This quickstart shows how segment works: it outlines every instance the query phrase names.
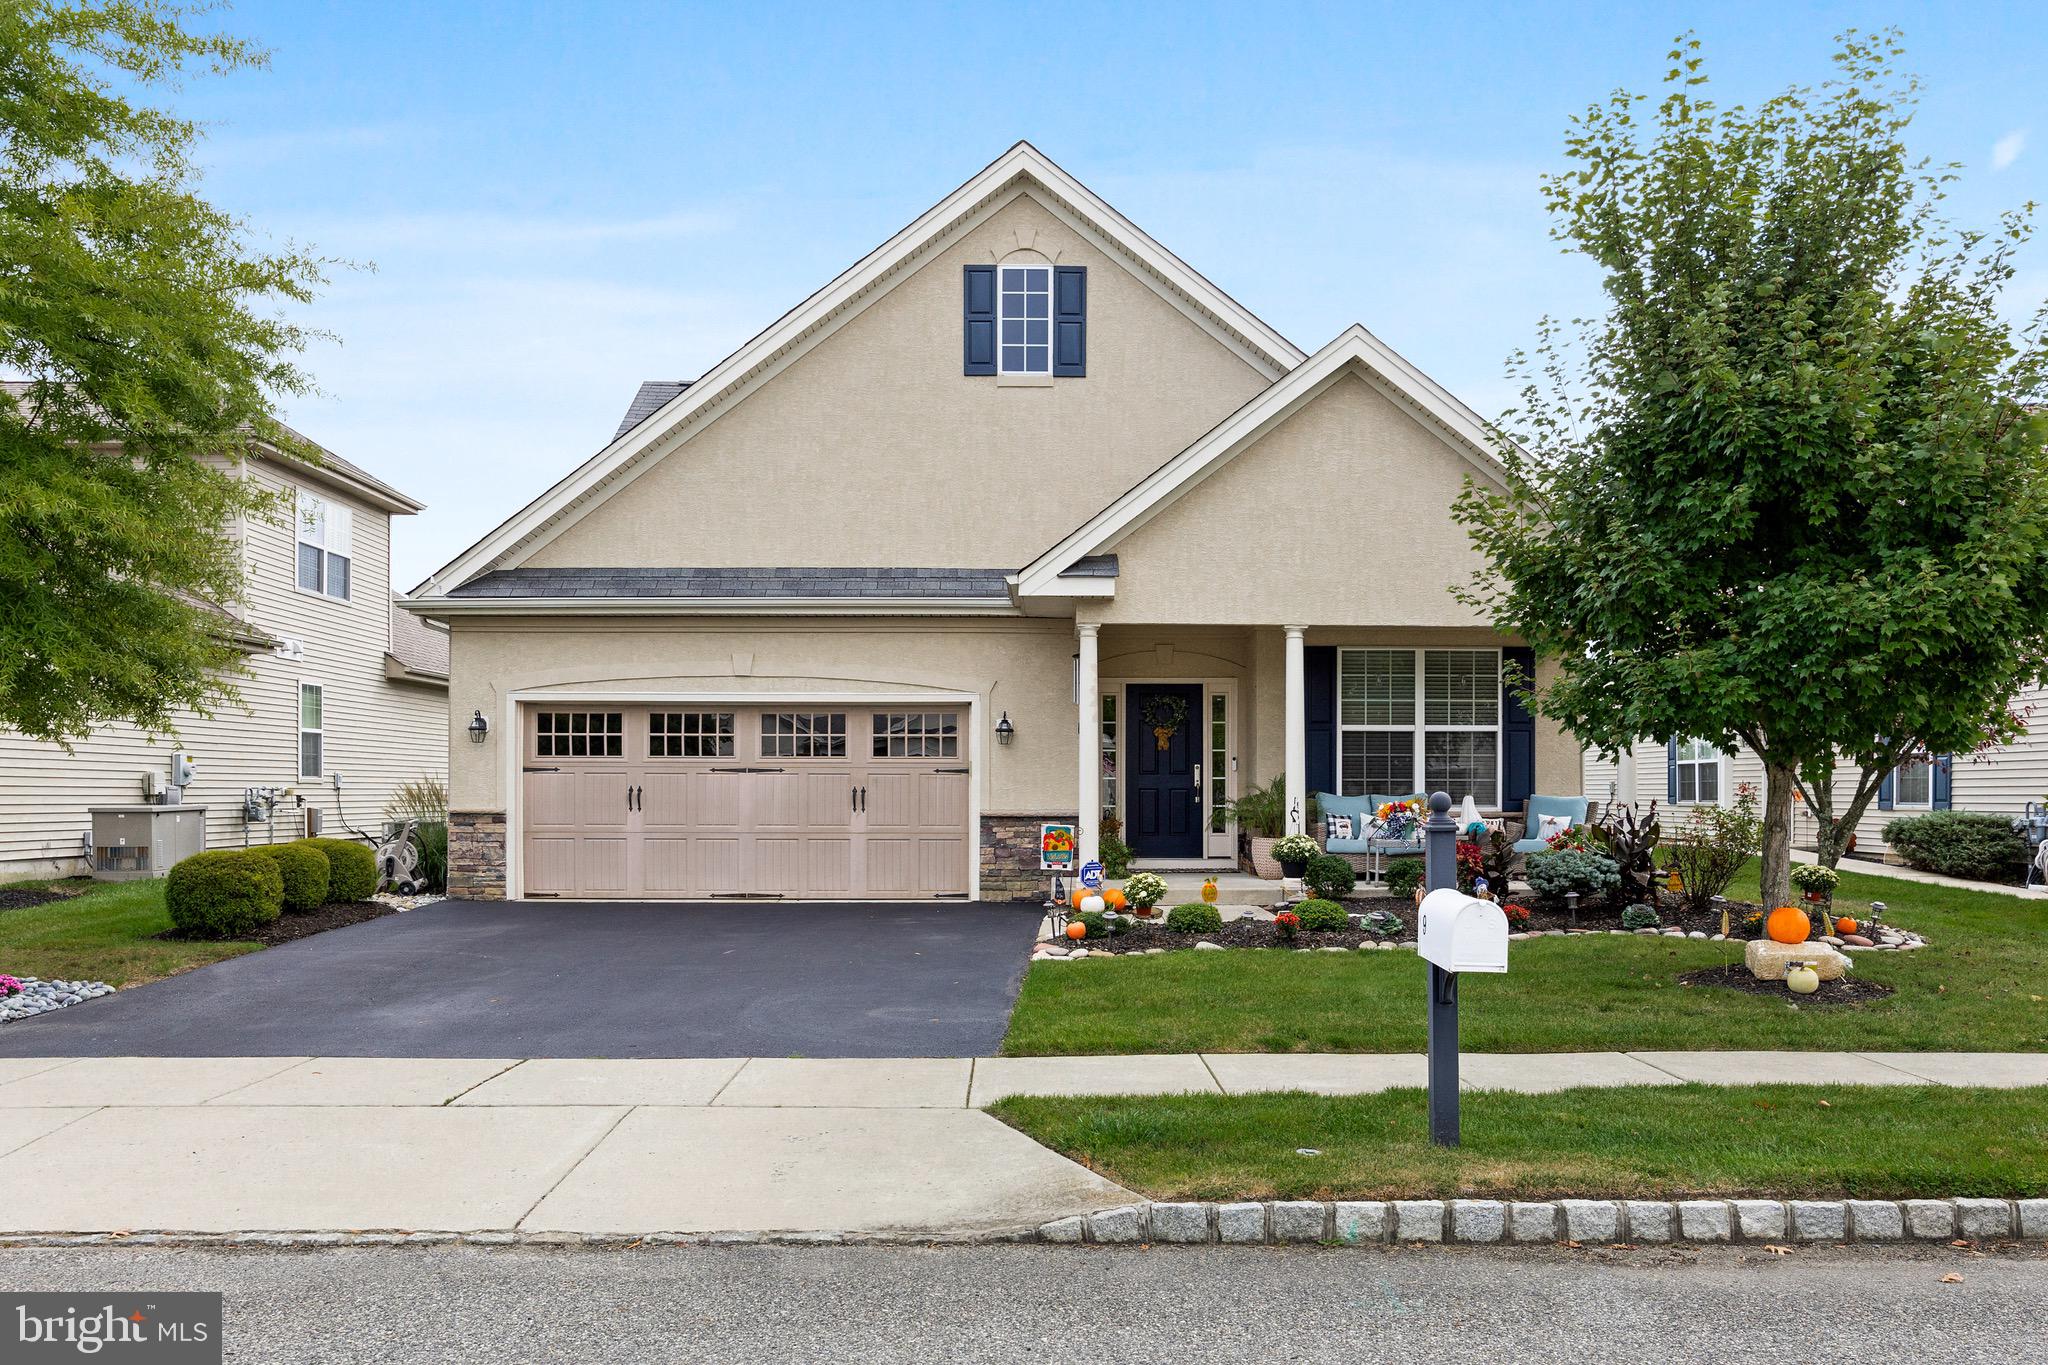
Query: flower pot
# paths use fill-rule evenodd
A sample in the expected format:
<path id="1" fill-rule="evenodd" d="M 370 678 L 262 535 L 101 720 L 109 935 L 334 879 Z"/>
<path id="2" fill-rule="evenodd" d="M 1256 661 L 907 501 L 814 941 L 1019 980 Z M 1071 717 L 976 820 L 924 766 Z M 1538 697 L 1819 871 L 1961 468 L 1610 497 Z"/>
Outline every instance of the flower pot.
<path id="1" fill-rule="evenodd" d="M 1291 861 L 1278 861 L 1282 876 L 1286 878 L 1299 879 L 1305 875 L 1307 859 Z"/>
<path id="2" fill-rule="evenodd" d="M 1279 880 L 1283 874 L 1279 864 L 1272 856 L 1271 851 L 1279 837 L 1269 837 L 1252 836 L 1249 840 L 1251 865 L 1254 875 L 1267 880 Z"/>

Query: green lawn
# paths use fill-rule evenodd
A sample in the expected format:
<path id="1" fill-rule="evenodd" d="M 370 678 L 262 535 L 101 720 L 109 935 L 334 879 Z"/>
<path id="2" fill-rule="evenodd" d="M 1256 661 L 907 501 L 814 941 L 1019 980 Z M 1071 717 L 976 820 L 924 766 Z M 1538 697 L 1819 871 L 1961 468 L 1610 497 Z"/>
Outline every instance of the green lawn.
<path id="1" fill-rule="evenodd" d="M 85 892 L 70 899 L 0 912 L 0 973 L 54 979 L 96 979 L 118 986 L 139 984 L 259 949 L 254 942 L 194 942 L 159 940 L 153 937 L 172 928 L 164 903 L 164 882 L 155 879 L 131 882 L 19 882 L 6 884 L 11 888 L 86 886 Z"/>
<path id="2" fill-rule="evenodd" d="M 1858 915 L 1872 898 L 1887 902 L 1889 920 L 1929 935 L 1931 946 L 1911 953 L 1857 953 L 1855 975 L 1896 988 L 1892 998 L 1863 1007 L 1793 1007 L 1782 998 L 1677 984 L 1679 973 L 1741 960 L 1742 944 L 1609 936 L 1590 942 L 1546 938 L 1513 944 L 1506 976 L 1468 975 L 1461 979 L 1462 1046 L 1476 1052 L 1690 1049 L 2048 1050 L 2048 903 L 1844 871 L 1838 903 Z M 1423 1000 L 1425 968 L 1413 952 L 1346 954 L 1234 951 L 1033 964 L 1026 978 L 1002 1049 L 1009 1055 L 1111 1054 L 1204 1051 L 1422 1051 L 1426 1045 Z M 1740 900 L 1757 895 L 1753 867 L 1729 894 Z"/>
<path id="3" fill-rule="evenodd" d="M 1424 1092 L 1402 1090 L 1364 1096 L 1011 1097 L 991 1112 L 1039 1141 L 1151 1198 L 1668 1197 L 1700 1194 L 1883 1198 L 1957 1196 L 2032 1197 L 2048 1193 L 2048 1089 L 1810 1086 L 1688 1087 L 1588 1089 L 1551 1094 L 1467 1093 L 1462 1102 L 1462 1147 L 1442 1150 L 1427 1144 Z"/>

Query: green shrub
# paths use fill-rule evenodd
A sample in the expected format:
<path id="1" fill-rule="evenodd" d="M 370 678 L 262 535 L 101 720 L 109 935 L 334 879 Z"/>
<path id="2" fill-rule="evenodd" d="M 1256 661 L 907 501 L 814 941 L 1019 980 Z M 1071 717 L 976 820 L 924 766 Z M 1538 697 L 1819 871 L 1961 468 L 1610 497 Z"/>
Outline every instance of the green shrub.
<path id="1" fill-rule="evenodd" d="M 1755 786 L 1745 783 L 1740 786 L 1733 806 L 1702 806 L 1694 808 L 1682 831 L 1666 843 L 1665 858 L 1668 867 L 1679 872 L 1682 898 L 1694 914 L 1710 914 L 1714 897 L 1723 892 L 1750 857 L 1759 852 L 1762 826 Z"/>
<path id="2" fill-rule="evenodd" d="M 1313 897 L 1326 901 L 1339 900 L 1353 892 L 1356 882 L 1356 873 L 1346 859 L 1337 855 L 1319 854 L 1308 861 L 1304 877 L 1304 884 Z"/>
<path id="3" fill-rule="evenodd" d="M 1109 921 L 1101 914 L 1094 912 L 1076 912 L 1069 917 L 1069 923 L 1080 923 L 1086 931 L 1085 937 L 1091 941 L 1108 937 L 1112 932 Z"/>
<path id="4" fill-rule="evenodd" d="M 1424 861 L 1422 857 L 1408 856 L 1390 860 L 1385 875 L 1385 883 L 1388 894 L 1407 898 L 1421 885 L 1424 875 Z"/>
<path id="5" fill-rule="evenodd" d="M 190 938 L 225 939 L 244 937 L 280 917 L 285 889 L 278 862 L 261 849 L 211 850 L 190 856 L 173 867 L 166 880 L 165 901 L 173 924 L 179 935 Z"/>
<path id="6" fill-rule="evenodd" d="M 445 894 L 448 846 L 448 829 L 444 822 L 426 822 L 415 826 L 414 841 L 419 851 L 418 878 L 431 894 Z"/>
<path id="7" fill-rule="evenodd" d="M 1341 905 L 1330 899 L 1308 899 L 1293 907 L 1299 917 L 1301 929 L 1318 932 L 1346 931 L 1352 928 L 1350 916 Z"/>
<path id="8" fill-rule="evenodd" d="M 1622 927 L 1631 930 L 1660 928 L 1661 919 L 1655 910 L 1646 905 L 1637 905 L 1625 909 L 1621 918 Z"/>
<path id="9" fill-rule="evenodd" d="M 1884 827 L 1883 839 L 1914 868 L 1979 881 L 2022 882 L 2027 864 L 2027 848 L 2024 838 L 2012 830 L 2009 816 L 1962 811 L 1941 811 L 1893 820 Z"/>
<path id="10" fill-rule="evenodd" d="M 1407 925 L 1400 915 L 1390 910 L 1378 909 L 1367 913 L 1361 923 L 1365 932 L 1380 940 L 1398 939 L 1405 931 Z"/>
<path id="11" fill-rule="evenodd" d="M 1529 854 L 1526 861 L 1526 877 L 1533 891 L 1547 902 L 1561 906 L 1567 893 L 1577 891 L 1583 901 L 1614 892 L 1620 886 L 1620 870 L 1614 860 L 1602 854 L 1564 850 Z"/>
<path id="12" fill-rule="evenodd" d="M 311 911 L 326 903 L 329 888 L 330 870 L 328 856 L 319 849 L 298 842 L 258 846 L 253 850 L 271 859 L 277 866 L 281 877 L 283 910 L 293 912 Z"/>
<path id="13" fill-rule="evenodd" d="M 1121 880 L 1129 875 L 1133 856 L 1132 850 L 1118 834 L 1104 831 L 1099 836 L 1099 853 L 1106 879 Z"/>
<path id="14" fill-rule="evenodd" d="M 375 854 L 367 845 L 352 840 L 333 838 L 316 838 L 298 841 L 317 849 L 328 857 L 330 865 L 329 897 L 336 902 L 357 902 L 367 900 L 376 892 L 379 878 Z"/>
<path id="15" fill-rule="evenodd" d="M 1194 934 L 1219 932 L 1222 927 L 1221 914 L 1215 906 L 1197 902 L 1175 906 L 1167 915 L 1165 926 L 1168 930 L 1177 933 Z"/>

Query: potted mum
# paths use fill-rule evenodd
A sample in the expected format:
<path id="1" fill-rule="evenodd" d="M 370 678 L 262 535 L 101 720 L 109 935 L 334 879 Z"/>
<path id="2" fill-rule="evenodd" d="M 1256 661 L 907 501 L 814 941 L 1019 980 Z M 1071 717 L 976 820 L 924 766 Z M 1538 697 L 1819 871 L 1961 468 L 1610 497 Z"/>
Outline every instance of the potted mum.
<path id="1" fill-rule="evenodd" d="M 1320 852 L 1319 846 L 1307 834 L 1289 834 L 1277 840 L 1272 847 L 1272 856 L 1281 868 L 1283 877 L 1301 879 L 1305 874 L 1308 862 Z"/>
<path id="2" fill-rule="evenodd" d="M 1168 887 L 1164 879 L 1156 874 L 1139 872 L 1126 879 L 1123 890 L 1127 903 L 1138 917 L 1151 918 L 1155 907 L 1166 894 Z"/>
<path id="3" fill-rule="evenodd" d="M 1833 869 L 1818 865 L 1798 864 L 1791 869 L 1789 879 L 1792 885 L 1801 891 L 1809 903 L 1823 904 L 1830 902 L 1839 881 L 1839 874 Z"/>

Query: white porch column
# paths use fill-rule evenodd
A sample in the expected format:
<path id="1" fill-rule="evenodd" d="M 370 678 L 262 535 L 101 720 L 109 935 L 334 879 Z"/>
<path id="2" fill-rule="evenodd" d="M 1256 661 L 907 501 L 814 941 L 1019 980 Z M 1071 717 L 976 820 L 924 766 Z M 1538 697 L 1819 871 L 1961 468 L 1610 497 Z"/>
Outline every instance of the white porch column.
<path id="1" fill-rule="evenodd" d="M 1291 834 L 1304 832 L 1307 800 L 1306 784 L 1305 679 L 1304 626 L 1290 625 L 1285 627 L 1285 784 L 1287 799 L 1286 832 Z"/>
<path id="2" fill-rule="evenodd" d="M 1077 624 L 1078 644 L 1077 680 L 1079 724 L 1078 747 L 1078 787 L 1079 863 L 1083 864 L 1100 858 L 1101 790 L 1101 726 L 1099 710 L 1098 647 L 1099 624 L 1084 622 Z"/>

